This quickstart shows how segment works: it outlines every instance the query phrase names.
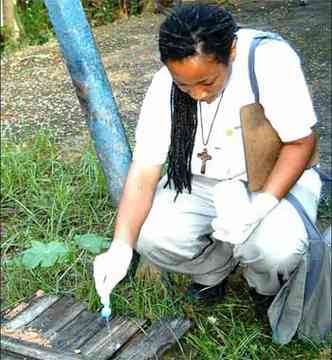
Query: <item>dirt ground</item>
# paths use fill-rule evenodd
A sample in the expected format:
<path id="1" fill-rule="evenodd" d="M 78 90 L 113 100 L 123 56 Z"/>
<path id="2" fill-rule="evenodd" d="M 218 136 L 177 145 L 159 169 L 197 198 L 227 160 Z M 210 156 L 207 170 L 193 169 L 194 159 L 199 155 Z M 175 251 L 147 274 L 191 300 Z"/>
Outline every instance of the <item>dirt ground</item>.
<path id="1" fill-rule="evenodd" d="M 71 82 L 55 39 L 43 46 L 26 48 L 3 58 L 1 62 L 1 82 L 2 86 L 1 97 L 1 138 L 21 142 L 30 137 L 40 129 L 53 129 L 60 142 L 79 143 L 88 138 L 86 125 Z M 318 130 L 320 137 L 321 158 L 322 168 L 326 171 L 331 171 L 331 2 L 327 0 L 309 0 L 308 6 L 299 6 L 299 0 L 232 0 L 228 8 L 241 25 L 256 28 L 267 29 L 278 32 L 291 41 L 299 51 L 304 61 L 304 68 L 312 94 L 315 108 L 319 118 Z M 144 16 L 132 17 L 128 20 L 119 20 L 110 25 L 99 27 L 92 30 L 94 34 L 126 128 L 133 134 L 142 100 L 153 74 L 161 65 L 158 54 L 157 37 L 159 25 L 164 15 L 146 14 Z"/>

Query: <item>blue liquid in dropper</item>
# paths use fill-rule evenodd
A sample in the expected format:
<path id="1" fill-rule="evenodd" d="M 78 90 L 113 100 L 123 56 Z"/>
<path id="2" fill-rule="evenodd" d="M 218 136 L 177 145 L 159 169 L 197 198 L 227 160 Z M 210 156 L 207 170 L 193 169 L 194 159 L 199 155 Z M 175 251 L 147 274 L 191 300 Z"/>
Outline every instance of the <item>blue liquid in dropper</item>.
<path id="1" fill-rule="evenodd" d="M 109 318 L 110 317 L 111 317 L 112 312 L 110 307 L 108 306 L 104 306 L 101 311 L 101 317 L 105 319 Z"/>
<path id="2" fill-rule="evenodd" d="M 108 329 L 110 330 L 110 320 L 112 312 L 110 307 L 108 306 L 104 306 L 102 310 L 101 311 L 101 316 L 104 320 L 105 318 L 106 324 Z"/>

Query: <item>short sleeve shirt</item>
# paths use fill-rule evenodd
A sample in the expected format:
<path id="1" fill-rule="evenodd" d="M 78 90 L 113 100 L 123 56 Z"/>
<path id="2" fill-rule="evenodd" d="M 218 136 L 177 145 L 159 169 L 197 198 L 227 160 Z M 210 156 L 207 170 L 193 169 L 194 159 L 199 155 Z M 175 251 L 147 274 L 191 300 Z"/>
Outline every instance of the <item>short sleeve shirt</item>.
<path id="1" fill-rule="evenodd" d="M 249 29 L 240 29 L 237 34 L 236 57 L 232 65 L 231 75 L 226 87 L 207 145 L 205 146 L 208 134 L 212 125 L 213 118 L 220 99 L 218 98 L 209 104 L 201 102 L 202 116 L 201 122 L 198 113 L 198 124 L 192 158 L 192 174 L 200 174 L 202 162 L 198 155 L 205 147 L 212 158 L 207 162 L 205 176 L 218 179 L 224 179 L 238 177 L 246 179 L 245 160 L 240 119 L 240 108 L 255 101 L 249 81 L 248 66 L 248 56 L 250 43 L 257 31 Z M 255 59 L 255 71 L 260 92 L 260 102 L 263 106 L 267 117 L 283 142 L 289 142 L 308 136 L 317 120 L 308 89 L 302 70 L 299 57 L 288 43 L 280 41 L 268 41 L 257 47 Z M 133 156 L 135 161 L 141 161 L 153 165 L 160 165 L 165 163 L 170 145 L 171 133 L 171 119 L 170 98 L 172 83 L 172 78 L 167 68 L 163 66 L 155 75 L 147 92 L 142 106 L 136 131 L 136 143 Z"/>

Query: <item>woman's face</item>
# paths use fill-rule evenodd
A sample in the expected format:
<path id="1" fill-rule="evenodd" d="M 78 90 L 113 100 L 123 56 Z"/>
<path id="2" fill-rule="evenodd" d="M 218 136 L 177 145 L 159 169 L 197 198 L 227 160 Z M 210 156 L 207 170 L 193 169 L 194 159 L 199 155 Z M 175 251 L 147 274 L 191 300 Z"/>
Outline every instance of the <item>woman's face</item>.
<path id="1" fill-rule="evenodd" d="M 188 94 L 195 100 L 210 103 L 217 98 L 220 93 L 225 87 L 231 72 L 231 65 L 235 57 L 234 51 L 232 52 L 230 58 L 229 65 L 225 65 L 216 61 L 215 56 L 201 54 L 192 56 L 179 61 L 170 60 L 165 63 L 173 79 L 177 86 L 184 92 Z"/>

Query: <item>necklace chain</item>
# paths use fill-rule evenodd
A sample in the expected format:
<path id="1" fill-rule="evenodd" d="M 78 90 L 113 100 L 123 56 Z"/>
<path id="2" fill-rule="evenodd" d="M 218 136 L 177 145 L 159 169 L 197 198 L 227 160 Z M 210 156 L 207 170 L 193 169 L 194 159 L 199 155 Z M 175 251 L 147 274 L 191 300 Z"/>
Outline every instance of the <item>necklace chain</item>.
<path id="1" fill-rule="evenodd" d="M 200 122 L 201 126 L 201 134 L 203 146 L 207 146 L 208 143 L 210 138 L 215 121 L 223 96 L 224 92 L 224 90 L 223 90 L 220 96 L 220 98 L 215 112 L 209 130 L 206 141 L 204 139 L 204 132 L 202 115 L 202 111 L 201 102 L 199 101 Z"/>

